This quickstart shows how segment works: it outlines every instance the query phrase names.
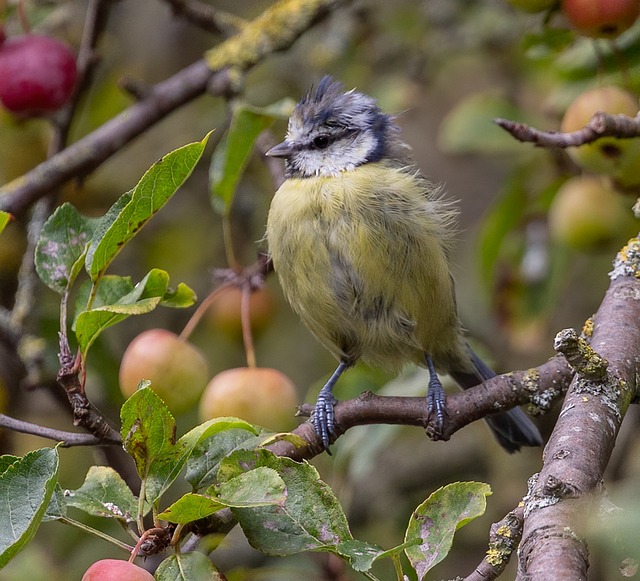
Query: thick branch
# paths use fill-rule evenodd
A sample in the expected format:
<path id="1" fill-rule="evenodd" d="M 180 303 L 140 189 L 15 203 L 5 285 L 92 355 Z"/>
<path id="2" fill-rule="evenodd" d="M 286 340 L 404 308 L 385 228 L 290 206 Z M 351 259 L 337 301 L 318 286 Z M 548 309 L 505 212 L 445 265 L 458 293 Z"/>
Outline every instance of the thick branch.
<path id="1" fill-rule="evenodd" d="M 533 143 L 538 146 L 545 147 L 555 147 L 564 148 L 586 144 L 606 136 L 622 138 L 632 138 L 640 136 L 640 117 L 633 118 L 622 115 L 612 115 L 597 111 L 584 128 L 577 131 L 565 133 L 553 131 L 549 132 L 541 131 L 525 124 L 498 118 L 494 122 L 507 131 L 519 141 Z"/>
<path id="2" fill-rule="evenodd" d="M 532 402 L 538 411 L 549 409 L 555 398 L 559 397 L 571 380 L 573 372 L 563 358 L 554 358 L 537 368 L 513 372 L 496 377 L 477 387 L 448 395 L 446 400 L 447 420 L 440 439 L 448 439 L 458 430 L 472 422 L 494 413 Z M 353 399 L 339 402 L 335 408 L 337 434 L 340 435 L 353 426 L 381 423 L 421 426 L 426 429 L 430 426 L 425 397 L 413 397 L 379 396 L 368 391 Z M 310 458 L 322 452 L 322 445 L 310 422 L 305 422 L 293 431 L 308 444 L 296 449 L 290 442 L 281 441 L 271 446 L 272 451 L 281 455 L 286 455 L 298 460 Z M 309 415 L 314 407 L 307 405 L 301 407 L 301 415 Z"/>
<path id="3" fill-rule="evenodd" d="M 582 535 L 583 518 L 589 513 L 590 494 L 598 493 L 605 469 L 609 461 L 623 417 L 637 390 L 636 382 L 640 369 L 640 282 L 640 242 L 635 238 L 618 255 L 615 269 L 611 274 L 612 282 L 594 319 L 594 326 L 591 347 L 608 365 L 605 375 L 600 364 L 595 375 L 588 372 L 593 361 L 591 352 L 568 347 L 576 357 L 574 362 L 577 372 L 569 390 L 557 423 L 544 452 L 544 465 L 525 500 L 525 523 L 522 543 L 520 548 L 519 579 L 530 581 L 558 579 L 575 580 L 587 578 L 588 556 Z M 569 336 L 569 344 L 574 340 Z"/>

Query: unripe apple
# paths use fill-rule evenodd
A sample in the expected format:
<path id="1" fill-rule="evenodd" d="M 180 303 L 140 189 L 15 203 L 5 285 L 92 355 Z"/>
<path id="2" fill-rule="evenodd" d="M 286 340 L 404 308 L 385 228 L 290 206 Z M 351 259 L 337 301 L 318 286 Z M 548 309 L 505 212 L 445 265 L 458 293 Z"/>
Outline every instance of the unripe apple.
<path id="1" fill-rule="evenodd" d="M 225 289 L 218 295 L 209 309 L 207 315 L 208 320 L 214 329 L 233 339 L 238 339 L 242 337 L 241 305 L 242 295 L 241 289 L 234 286 Z M 267 287 L 263 287 L 250 294 L 249 303 L 249 315 L 252 331 L 256 336 L 267 327 L 273 319 L 275 311 L 275 301 L 272 293 Z"/>
<path id="2" fill-rule="evenodd" d="M 531 13 L 535 13 L 543 11 L 548 9 L 552 7 L 559 2 L 556 0 L 506 0 L 509 4 L 523 11 Z"/>
<path id="3" fill-rule="evenodd" d="M 594 142 L 576 147 L 567 148 L 568 154 L 579 166 L 592 172 L 608 174 L 625 185 L 640 184 L 640 171 L 638 167 L 640 160 L 640 138 L 622 139 L 611 137 L 603 137 Z M 570 105 L 564 115 L 561 126 L 562 132 L 570 132 L 582 129 L 597 111 L 611 114 L 622 114 L 634 118 L 639 110 L 638 100 L 630 93 L 618 87 L 608 86 L 586 91 L 577 97 Z"/>
<path id="4" fill-rule="evenodd" d="M 82 577 L 82 581 L 154 581 L 153 575 L 144 569 L 134 564 L 127 561 L 114 559 L 103 559 L 92 564 Z"/>
<path id="5" fill-rule="evenodd" d="M 622 240 L 627 238 L 633 225 L 631 210 L 625 207 L 625 198 L 603 183 L 600 178 L 593 176 L 572 177 L 558 190 L 549 210 L 549 226 L 552 237 L 559 242 L 579 250 L 589 250 L 617 239 Z"/>
<path id="6" fill-rule="evenodd" d="M 67 103 L 74 91 L 77 78 L 76 60 L 70 48 L 60 40 L 42 35 L 27 34 L 6 39 L 0 46 L 0 100 L 7 110 L 24 115 L 38 115 L 55 111 Z"/>
<path id="7" fill-rule="evenodd" d="M 236 368 L 221 372 L 210 380 L 202 396 L 199 409 L 201 422 L 217 417 L 233 416 L 276 431 L 285 431 L 292 428 L 294 424 L 293 418 L 298 399 L 295 387 L 289 378 L 278 370 L 270 368 Z"/>
<path id="8" fill-rule="evenodd" d="M 197 402 L 207 383 L 209 376 L 207 361 L 199 349 L 166 329 L 151 329 L 140 334 L 132 341 L 126 350 L 122 360 L 119 375 L 121 391 L 125 397 L 129 397 L 135 392 L 140 381 L 147 380 L 151 382 L 150 386 L 164 401 L 172 413 L 178 414 L 188 410 Z"/>
<path id="9" fill-rule="evenodd" d="M 563 0 L 562 9 L 567 18 L 579 33 L 586 36 L 598 38 L 614 38 L 632 26 L 640 13 L 640 0 Z"/>

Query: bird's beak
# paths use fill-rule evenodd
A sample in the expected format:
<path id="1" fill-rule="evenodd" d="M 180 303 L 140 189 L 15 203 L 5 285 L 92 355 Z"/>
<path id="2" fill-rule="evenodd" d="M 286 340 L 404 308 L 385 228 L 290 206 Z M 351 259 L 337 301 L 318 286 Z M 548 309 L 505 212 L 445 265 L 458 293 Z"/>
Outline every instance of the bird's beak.
<path id="1" fill-rule="evenodd" d="M 292 145 L 285 141 L 268 150 L 265 155 L 271 157 L 284 158 L 288 158 L 294 153 L 294 149 Z"/>

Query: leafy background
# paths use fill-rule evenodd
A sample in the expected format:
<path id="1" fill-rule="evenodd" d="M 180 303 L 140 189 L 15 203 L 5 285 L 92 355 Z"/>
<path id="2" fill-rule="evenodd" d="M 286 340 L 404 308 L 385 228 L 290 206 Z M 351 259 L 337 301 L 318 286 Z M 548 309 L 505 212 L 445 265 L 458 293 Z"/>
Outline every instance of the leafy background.
<path id="1" fill-rule="evenodd" d="M 291 51 L 273 57 L 249 73 L 243 98 L 252 106 L 266 106 L 287 97 L 299 97 L 326 72 L 376 97 L 385 110 L 395 112 L 422 170 L 461 201 L 461 228 L 455 271 L 462 319 L 485 356 L 498 371 L 534 366 L 552 354 L 552 337 L 559 328 L 581 325 L 596 308 L 608 283 L 606 274 L 616 245 L 583 255 L 552 247 L 544 277 L 530 281 L 520 266 L 528 248 L 527 226 L 542 218 L 556 188 L 572 170 L 566 158 L 515 143 L 490 121 L 497 116 L 533 122 L 543 128 L 557 129 L 562 112 L 573 96 L 595 82 L 597 63 L 590 41 L 577 41 L 569 32 L 544 32 L 540 17 L 516 12 L 500 0 L 433 0 L 429 2 L 366 0 L 335 14 L 296 43 Z M 416 428 L 380 426 L 353 429 L 335 447 L 335 457 L 318 457 L 313 463 L 344 504 L 355 537 L 389 547 L 399 543 L 412 510 L 433 490 L 455 480 L 487 481 L 493 491 L 485 516 L 458 532 L 452 556 L 435 569 L 435 578 L 470 572 L 485 552 L 489 524 L 505 515 L 525 492 L 525 479 L 539 466 L 539 449 L 508 456 L 495 444 L 482 422 L 462 430 L 449 443 L 432 443 Z M 166 5 L 153 0 L 116 3 L 100 48 L 103 59 L 95 87 L 82 105 L 72 131 L 77 139 L 131 103 L 115 84 L 122 75 L 154 83 L 200 57 L 212 43 L 212 37 L 173 17 Z M 168 271 L 174 281 L 184 281 L 203 298 L 211 288 L 211 268 L 226 265 L 220 217 L 209 201 L 207 163 L 202 163 L 178 194 L 113 264 L 113 271 L 140 279 L 154 266 Z M 89 216 L 101 216 L 119 195 L 132 188 L 155 159 L 215 129 L 204 157 L 210 156 L 222 136 L 228 114 L 222 101 L 205 96 L 176 112 L 128 146 L 81 183 L 67 186 L 63 197 Z M 335 364 L 288 310 L 274 279 L 267 284 L 278 300 L 272 324 L 256 339 L 258 365 L 281 369 L 295 381 L 302 399 L 310 401 Z M 2 571 L 2 579 L 76 579 L 94 559 L 122 555 L 104 543 L 55 523 L 44 523 L 32 544 Z M 131 339 L 144 329 L 160 326 L 180 332 L 190 313 L 160 309 L 144 317 L 130 319 L 101 336 L 92 349 L 88 387 L 90 398 L 115 419 L 123 400 L 116 380 L 120 358 Z M 262 236 L 273 183 L 261 159 L 251 156 L 232 205 L 233 236 L 238 257 L 245 265 L 253 261 Z M 321 579 L 326 559 L 307 554 L 273 561 L 250 549 L 237 528 L 212 555 L 223 570 L 236 570 L 236 579 Z M 16 122 L 0 111 L 0 181 L 5 182 L 27 170 L 45 156 L 47 128 L 41 121 Z M 10 370 L 0 367 L 0 379 L 14 415 L 63 429 L 69 426 L 67 406 L 44 391 L 16 394 Z M 205 319 L 191 339 L 207 354 L 212 373 L 245 364 L 241 343 L 227 338 Z M 20 223 L 11 223 L 0 238 L 0 301 L 9 307 L 26 234 Z M 90 465 L 105 463 L 104 451 L 74 448 L 60 451 L 60 480 L 69 488 L 79 488 Z M 79 3 L 68 1 L 44 11 L 41 26 L 77 45 L 82 19 Z M 38 307 L 45 358 L 53 373 L 56 368 L 57 296 L 43 287 Z M 342 399 L 376 385 L 383 386 L 389 378 L 376 371 L 359 368 L 347 374 L 336 392 Z M 2 452 L 20 455 L 47 444 L 35 437 L 2 433 Z M 410 395 L 425 389 L 425 376 L 410 372 L 385 386 L 385 392 Z M 620 42 L 630 66 L 632 88 L 638 89 L 637 53 L 640 31 L 636 26 Z M 620 481 L 619 494 L 626 495 L 625 480 L 639 469 L 632 453 L 628 463 L 611 463 L 610 479 Z M 216 2 L 216 6 L 247 17 L 256 16 L 267 2 Z M 195 409 L 177 418 L 180 434 L 197 423 Z M 285 134 L 285 122 L 277 121 L 271 129 L 278 138 Z M 553 418 L 541 418 L 542 431 L 551 429 Z M 345 579 L 359 578 L 357 573 L 344 572 Z M 621 81 L 612 65 L 611 80 Z M 633 429 L 630 416 L 624 429 Z"/>

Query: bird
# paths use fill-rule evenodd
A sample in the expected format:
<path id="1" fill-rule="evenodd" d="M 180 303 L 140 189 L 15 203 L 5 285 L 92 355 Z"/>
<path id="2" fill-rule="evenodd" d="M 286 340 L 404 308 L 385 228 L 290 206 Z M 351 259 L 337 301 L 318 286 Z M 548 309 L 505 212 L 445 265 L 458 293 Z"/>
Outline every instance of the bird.
<path id="1" fill-rule="evenodd" d="M 266 152 L 268 156 L 285 159 L 285 179 L 274 195 L 268 212 L 265 238 L 272 263 L 286 300 L 321 344 L 339 361 L 336 369 L 319 392 L 312 417 L 315 431 L 327 453 L 337 437 L 334 408 L 337 401 L 332 391 L 340 376 L 359 361 L 383 368 L 398 370 L 410 362 L 426 367 L 429 372 L 426 400 L 431 426 L 441 433 L 446 417 L 445 395 L 438 373 L 447 373 L 464 389 L 474 387 L 496 375 L 469 346 L 457 310 L 451 263 L 452 248 L 456 237 L 457 202 L 450 200 L 441 188 L 424 176 L 415 164 L 410 146 L 403 142 L 395 116 L 381 111 L 375 99 L 354 89 L 346 91 L 343 84 L 327 75 L 296 104 L 289 119 L 285 140 Z M 520 407 L 485 418 L 501 446 L 511 453 L 525 446 L 540 446 L 543 440 L 537 428 Z"/>

